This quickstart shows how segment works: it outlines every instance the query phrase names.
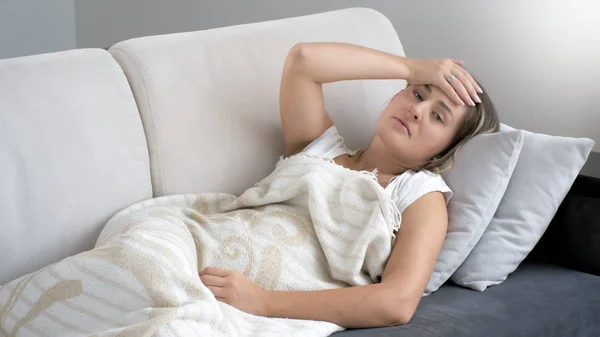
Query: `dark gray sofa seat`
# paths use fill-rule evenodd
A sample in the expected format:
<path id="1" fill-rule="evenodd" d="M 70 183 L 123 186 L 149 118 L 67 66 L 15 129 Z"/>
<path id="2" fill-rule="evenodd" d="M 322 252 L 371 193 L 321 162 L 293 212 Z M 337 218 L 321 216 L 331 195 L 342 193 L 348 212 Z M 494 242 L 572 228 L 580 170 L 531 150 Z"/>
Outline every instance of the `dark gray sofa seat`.
<path id="1" fill-rule="evenodd" d="M 418 309 L 410 323 L 402 326 L 383 328 L 349 330 L 331 335 L 342 337 L 393 337 L 451 337 L 482 337 L 508 336 L 541 337 L 600 336 L 600 277 L 550 264 L 545 264 L 527 261 L 523 263 L 506 281 L 483 292 L 479 292 L 447 283 L 436 292 L 422 299 Z"/>

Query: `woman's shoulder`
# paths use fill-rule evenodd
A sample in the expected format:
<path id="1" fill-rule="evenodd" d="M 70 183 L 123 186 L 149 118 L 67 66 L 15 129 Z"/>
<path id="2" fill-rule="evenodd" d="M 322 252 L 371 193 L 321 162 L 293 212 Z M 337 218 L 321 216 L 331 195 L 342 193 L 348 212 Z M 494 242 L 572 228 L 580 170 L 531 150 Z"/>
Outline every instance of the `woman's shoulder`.
<path id="1" fill-rule="evenodd" d="M 440 183 L 445 185 L 445 181 L 441 175 L 428 170 L 408 170 L 402 174 L 398 176 L 398 179 L 403 179 L 407 181 L 418 182 Z"/>
<path id="2" fill-rule="evenodd" d="M 439 191 L 444 195 L 446 204 L 449 202 L 453 194 L 451 190 L 440 174 L 432 172 L 428 170 L 423 170 L 415 171 L 409 170 L 398 176 L 389 185 L 391 196 L 395 201 L 400 211 L 403 212 L 409 205 L 422 196 L 430 192 Z"/>

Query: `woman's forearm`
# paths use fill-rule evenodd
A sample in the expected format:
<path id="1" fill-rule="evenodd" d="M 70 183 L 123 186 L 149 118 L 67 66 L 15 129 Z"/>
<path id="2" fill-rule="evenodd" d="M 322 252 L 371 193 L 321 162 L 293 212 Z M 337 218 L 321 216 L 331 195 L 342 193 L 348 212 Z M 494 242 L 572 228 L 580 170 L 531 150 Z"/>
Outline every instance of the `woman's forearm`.
<path id="1" fill-rule="evenodd" d="M 409 66 L 410 60 L 404 57 L 369 48 L 351 44 L 331 42 L 298 43 L 291 51 L 289 57 L 297 68 L 316 82 L 325 83 L 346 80 L 373 79 L 407 79 L 411 76 Z"/>
<path id="2" fill-rule="evenodd" d="M 382 284 L 374 284 L 365 286 L 315 291 L 267 291 L 267 316 L 274 317 L 328 321 L 347 328 L 357 328 L 378 327 L 402 324 L 405 320 L 401 314 L 402 303 L 389 297 L 389 293 Z"/>

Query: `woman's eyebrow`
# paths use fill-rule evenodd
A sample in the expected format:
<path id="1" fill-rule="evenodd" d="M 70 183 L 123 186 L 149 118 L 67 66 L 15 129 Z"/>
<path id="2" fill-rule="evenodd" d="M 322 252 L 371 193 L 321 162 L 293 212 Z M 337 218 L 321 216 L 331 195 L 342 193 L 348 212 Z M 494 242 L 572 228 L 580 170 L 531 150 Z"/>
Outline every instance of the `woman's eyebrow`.
<path id="1" fill-rule="evenodd" d="M 450 119 L 453 119 L 453 112 L 443 100 L 437 100 L 437 102 L 441 107 L 447 111 L 447 113 L 450 117 Z M 431 85 L 427 84 L 425 84 L 424 87 L 430 95 L 432 92 L 432 90 Z"/>
<path id="2" fill-rule="evenodd" d="M 447 113 L 450 117 L 450 119 L 453 119 L 453 113 L 452 111 L 444 101 L 440 100 L 437 101 L 437 102 L 441 107 L 447 111 Z"/>

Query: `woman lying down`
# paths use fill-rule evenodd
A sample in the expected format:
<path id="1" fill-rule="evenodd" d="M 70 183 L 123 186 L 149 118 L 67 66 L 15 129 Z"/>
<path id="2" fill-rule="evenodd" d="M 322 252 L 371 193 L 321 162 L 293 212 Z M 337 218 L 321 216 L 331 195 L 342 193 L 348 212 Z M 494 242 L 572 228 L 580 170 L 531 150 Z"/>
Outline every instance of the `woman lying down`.
<path id="1" fill-rule="evenodd" d="M 448 225 L 447 203 L 452 193 L 439 174 L 451 165 L 456 150 L 475 135 L 498 130 L 499 121 L 491 101 L 459 61 L 444 59 L 410 59 L 359 46 L 339 43 L 300 43 L 291 49 L 284 64 L 280 95 L 280 110 L 286 151 L 271 174 L 240 195 L 209 193 L 173 195 L 143 201 L 119 212 L 106 224 L 93 250 L 78 254 L 14 281 L 0 289 L 0 331 L 10 336 L 24 335 L 169 336 L 252 336 L 273 335 L 325 336 L 345 328 L 379 327 L 409 323 L 423 294 L 443 244 Z M 362 79 L 405 79 L 410 85 L 395 95 L 377 119 L 375 136 L 363 149 L 348 150 L 325 109 L 322 83 Z"/>

